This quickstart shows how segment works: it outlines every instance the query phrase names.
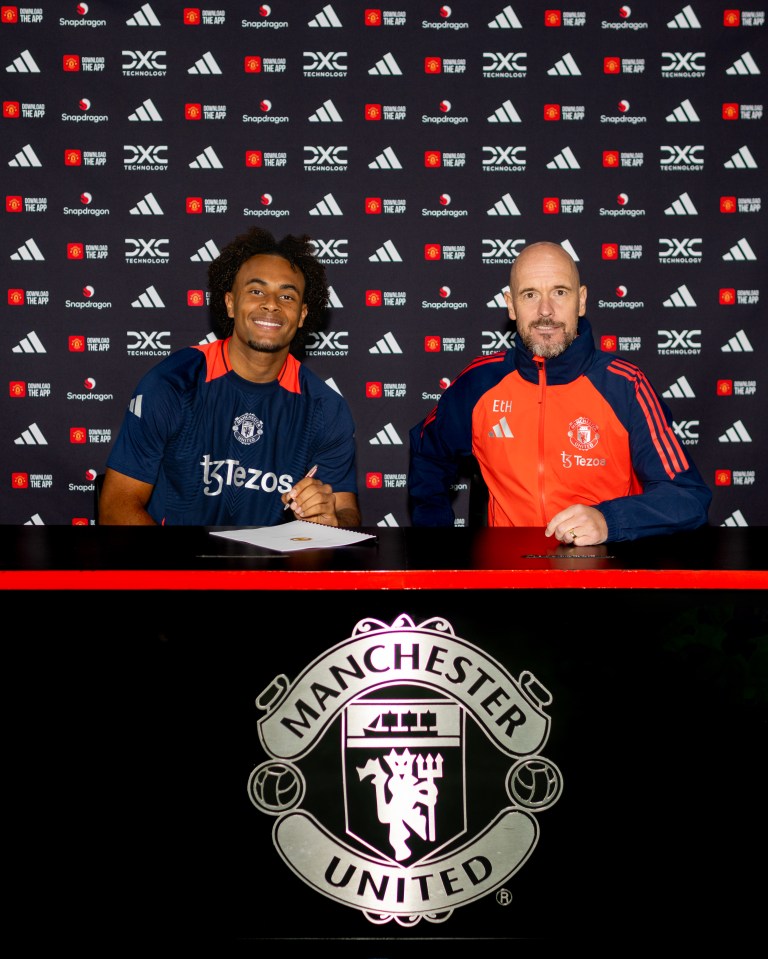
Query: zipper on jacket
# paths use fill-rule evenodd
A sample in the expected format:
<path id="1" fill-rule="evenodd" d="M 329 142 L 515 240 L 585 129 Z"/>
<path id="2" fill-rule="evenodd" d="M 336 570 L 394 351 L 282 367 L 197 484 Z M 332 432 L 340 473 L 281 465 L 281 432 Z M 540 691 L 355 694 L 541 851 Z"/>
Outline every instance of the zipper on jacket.
<path id="1" fill-rule="evenodd" d="M 537 467 L 538 477 L 539 497 L 541 509 L 542 525 L 546 526 L 548 521 L 546 506 L 545 475 L 545 413 L 546 391 L 547 382 L 545 360 L 534 355 L 533 359 L 538 368 L 539 398 L 538 451 L 538 462 Z"/>

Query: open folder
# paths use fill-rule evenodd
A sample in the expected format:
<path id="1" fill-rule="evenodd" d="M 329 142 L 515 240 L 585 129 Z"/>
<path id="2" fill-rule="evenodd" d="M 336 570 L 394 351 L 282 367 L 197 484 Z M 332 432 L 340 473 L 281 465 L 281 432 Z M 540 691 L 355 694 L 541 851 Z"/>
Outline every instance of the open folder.
<path id="1" fill-rule="evenodd" d="M 280 552 L 287 552 L 319 548 L 334 548 L 353 545 L 366 540 L 375 539 L 375 535 L 352 531 L 344 528 L 329 526 L 298 520 L 275 526 L 265 527 L 255 527 L 233 530 L 212 532 L 211 535 L 217 536 Z"/>

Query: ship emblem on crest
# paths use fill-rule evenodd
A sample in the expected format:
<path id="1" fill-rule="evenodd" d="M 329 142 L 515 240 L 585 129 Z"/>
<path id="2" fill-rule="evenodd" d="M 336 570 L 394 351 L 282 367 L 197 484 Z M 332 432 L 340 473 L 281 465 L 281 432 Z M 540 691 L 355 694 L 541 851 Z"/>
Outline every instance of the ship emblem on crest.
<path id="1" fill-rule="evenodd" d="M 259 740 L 269 758 L 253 769 L 248 782 L 249 797 L 258 810 L 274 817 L 273 844 L 287 866 L 315 891 L 362 912 L 371 923 L 445 922 L 457 908 L 496 891 L 523 866 L 534 850 L 539 837 L 538 814 L 556 803 L 562 791 L 562 777 L 556 765 L 542 755 L 550 729 L 548 690 L 526 669 L 516 678 L 480 648 L 457 636 L 446 619 L 434 618 L 417 625 L 403 613 L 390 626 L 373 618 L 359 621 L 350 637 L 316 658 L 292 683 L 281 674 L 257 697 Z M 327 751 L 320 765 L 324 779 L 337 774 L 337 795 L 327 808 L 308 802 L 307 778 L 315 751 Z"/>

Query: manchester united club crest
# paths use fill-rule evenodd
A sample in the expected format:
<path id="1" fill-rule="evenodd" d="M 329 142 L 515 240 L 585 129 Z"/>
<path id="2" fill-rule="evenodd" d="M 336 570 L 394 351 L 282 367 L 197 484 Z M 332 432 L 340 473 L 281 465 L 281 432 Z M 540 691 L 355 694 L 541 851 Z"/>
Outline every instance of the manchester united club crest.
<path id="1" fill-rule="evenodd" d="M 484 651 L 456 635 L 448 622 L 438 617 L 417 625 L 404 613 L 391 626 L 373 619 L 360 620 L 350 637 L 319 656 L 292 683 L 281 674 L 257 698 L 259 740 L 268 757 L 252 771 L 247 785 L 250 798 L 256 809 L 275 818 L 272 841 L 282 860 L 314 891 L 363 912 L 372 923 L 394 921 L 402 925 L 447 921 L 455 909 L 500 889 L 533 853 L 539 835 L 538 814 L 559 800 L 563 779 L 557 766 L 541 754 L 548 737 L 550 692 L 526 669 L 514 677 Z M 308 777 L 313 751 L 331 744 L 337 759 L 322 766 L 323 789 L 313 791 Z M 331 770 L 338 774 L 328 789 Z"/>
<path id="2" fill-rule="evenodd" d="M 600 439 L 599 429 L 597 425 L 587 417 L 579 417 L 569 424 L 568 435 L 570 441 L 573 446 L 582 451 L 591 450 L 597 445 Z"/>
<path id="3" fill-rule="evenodd" d="M 237 440 L 244 445 L 251 445 L 259 440 L 263 433 L 263 422 L 254 414 L 250 413 L 246 413 L 235 418 L 233 423 L 232 430 Z"/>

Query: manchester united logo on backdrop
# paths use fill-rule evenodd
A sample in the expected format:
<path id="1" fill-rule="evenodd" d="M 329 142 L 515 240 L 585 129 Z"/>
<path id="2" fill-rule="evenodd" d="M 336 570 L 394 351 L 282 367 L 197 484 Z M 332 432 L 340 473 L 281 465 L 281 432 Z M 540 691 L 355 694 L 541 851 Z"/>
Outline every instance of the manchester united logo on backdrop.
<path id="1" fill-rule="evenodd" d="M 359 621 L 349 638 L 321 654 L 292 682 L 280 674 L 257 698 L 259 739 L 268 758 L 251 772 L 247 793 L 257 810 L 274 817 L 273 845 L 288 867 L 316 892 L 362 912 L 372 924 L 394 921 L 402 925 L 446 921 L 454 910 L 500 889 L 527 861 L 539 840 L 538 813 L 552 806 L 560 796 L 563 781 L 558 767 L 541 754 L 549 735 L 551 694 L 528 669 L 515 677 L 480 648 L 455 635 L 452 625 L 440 617 L 417 624 L 403 613 L 390 626 L 373 618 Z"/>

